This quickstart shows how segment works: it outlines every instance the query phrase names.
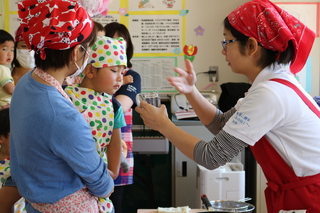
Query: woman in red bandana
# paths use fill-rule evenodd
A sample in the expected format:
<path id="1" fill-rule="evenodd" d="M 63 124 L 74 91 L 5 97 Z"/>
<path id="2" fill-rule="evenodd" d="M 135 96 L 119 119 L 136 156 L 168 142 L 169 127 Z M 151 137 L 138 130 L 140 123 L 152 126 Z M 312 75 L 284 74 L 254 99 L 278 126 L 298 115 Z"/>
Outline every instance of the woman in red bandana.
<path id="1" fill-rule="evenodd" d="M 268 213 L 320 213 L 320 207 L 320 136 L 318 132 L 320 128 L 320 112 L 317 104 L 296 80 L 294 75 L 302 69 L 305 64 L 311 49 L 315 36 L 313 32 L 297 19 L 267 0 L 252 0 L 235 9 L 224 21 L 222 52 L 232 71 L 246 76 L 253 83 L 243 99 L 238 100 L 236 105 L 227 112 L 223 113 L 208 102 L 195 87 L 196 75 L 190 61 L 186 61 L 186 70 L 175 68 L 179 76 L 167 78 L 171 84 L 176 87 L 179 92 L 184 93 L 201 121 L 215 136 L 211 141 L 206 142 L 186 133 L 174 125 L 167 116 L 165 106 L 157 108 L 143 102 L 136 110 L 141 116 L 147 126 L 159 131 L 165 136 L 182 152 L 197 163 L 209 169 L 215 169 L 229 161 L 248 145 L 261 166 L 267 179 L 266 198 Z"/>
<path id="2" fill-rule="evenodd" d="M 22 35 L 29 49 L 34 50 L 36 69 L 27 73 L 20 79 L 13 96 L 10 111 L 10 120 L 11 128 L 10 137 L 11 173 L 13 181 L 17 186 L 20 193 L 26 200 L 26 209 L 28 213 L 49 212 L 69 213 L 74 212 L 104 212 L 98 201 L 98 197 L 108 197 L 113 190 L 114 185 L 105 163 L 97 154 L 95 144 L 89 127 L 84 116 L 80 114 L 62 88 L 62 83 L 67 76 L 78 75 L 87 64 L 90 46 L 95 42 L 96 36 L 93 23 L 90 17 L 77 1 L 69 0 L 26 0 L 18 2 L 19 16 L 21 20 Z"/>
<path id="3" fill-rule="evenodd" d="M 34 56 L 34 50 L 28 50 L 27 46 L 22 35 L 22 30 L 20 26 L 19 26 L 15 34 L 15 53 L 14 58 L 12 63 L 13 67 L 11 71 L 11 74 L 14 81 L 15 86 L 16 85 L 21 77 L 26 73 L 34 69 L 35 65 Z"/>

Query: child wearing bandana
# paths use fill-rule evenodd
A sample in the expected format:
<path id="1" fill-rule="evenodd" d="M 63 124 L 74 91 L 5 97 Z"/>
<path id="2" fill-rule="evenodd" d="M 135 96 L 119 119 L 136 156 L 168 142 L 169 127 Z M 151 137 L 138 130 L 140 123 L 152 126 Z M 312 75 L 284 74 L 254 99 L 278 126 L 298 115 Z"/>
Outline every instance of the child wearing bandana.
<path id="1" fill-rule="evenodd" d="M 253 83 L 243 98 L 239 99 L 235 106 L 228 111 L 224 113 L 208 102 L 195 87 L 196 74 L 190 61 L 186 60 L 186 70 L 175 68 L 179 76 L 168 78 L 169 82 L 176 87 L 179 92 L 184 93 L 201 121 L 215 136 L 211 141 L 207 142 L 191 135 L 175 126 L 167 116 L 165 106 L 157 108 L 144 102 L 135 110 L 140 113 L 146 125 L 160 132 L 182 152 L 197 163 L 209 169 L 214 169 L 230 161 L 242 151 L 245 147 L 249 146 L 262 169 L 268 182 L 265 192 L 268 213 L 320 213 L 320 142 L 320 111 L 319 107 L 313 99 L 296 80 L 295 74 L 303 68 L 307 60 L 315 38 L 315 33 L 299 20 L 268 0 L 252 0 L 238 7 L 225 18 L 224 23 L 222 46 L 222 54 L 233 72 L 245 75 Z"/>
<path id="2" fill-rule="evenodd" d="M 132 65 L 131 60 L 133 56 L 134 52 L 134 48 L 131 37 L 130 33 L 125 25 L 117 22 L 111 22 L 104 26 L 104 29 L 106 33 L 106 36 L 115 38 L 118 37 L 122 37 L 126 41 L 127 47 L 126 51 L 127 59 L 127 68 L 124 74 L 123 83 L 122 87 L 115 94 L 116 98 L 121 104 L 123 109 L 126 122 L 126 126 L 121 129 L 123 139 L 127 148 L 126 160 L 130 166 L 128 171 L 124 170 L 123 167 L 120 169 L 118 178 L 114 181 L 115 185 L 114 191 L 110 197 L 114 205 L 115 211 L 118 213 L 122 213 L 126 211 L 123 204 L 126 186 L 133 184 L 134 164 L 134 156 L 132 150 L 133 146 L 132 125 L 133 110 L 137 106 L 136 101 L 136 95 L 141 92 L 141 78 L 140 74 L 136 71 L 132 69 Z"/>
<path id="3" fill-rule="evenodd" d="M 122 107 L 113 95 L 122 85 L 124 71 L 127 63 L 126 50 L 126 42 L 121 38 L 114 39 L 104 36 L 100 36 L 89 51 L 89 61 L 83 73 L 84 77 L 81 83 L 66 87 L 65 91 L 79 111 L 86 116 L 88 122 L 91 128 L 92 135 L 94 139 L 99 156 L 103 158 L 108 167 L 111 177 L 115 180 L 118 176 L 122 153 L 121 150 L 122 145 L 121 138 L 121 127 L 126 126 Z M 110 200 L 106 200 L 107 204 L 103 205 L 107 207 L 107 212 L 111 212 L 113 206 Z M 105 202 L 101 198 L 100 202 Z"/>

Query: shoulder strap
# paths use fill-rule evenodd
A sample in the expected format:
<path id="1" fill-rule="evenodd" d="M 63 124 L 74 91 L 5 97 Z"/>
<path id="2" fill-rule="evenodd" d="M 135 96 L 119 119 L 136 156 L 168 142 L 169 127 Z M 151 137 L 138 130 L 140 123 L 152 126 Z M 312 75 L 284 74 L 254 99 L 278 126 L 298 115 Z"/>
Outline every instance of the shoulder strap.
<path id="1" fill-rule="evenodd" d="M 283 79 L 275 78 L 274 79 L 270 79 L 270 81 L 274 81 L 285 85 L 289 87 L 295 91 L 307 105 L 320 119 L 320 110 L 306 97 L 298 87 L 289 81 Z"/>

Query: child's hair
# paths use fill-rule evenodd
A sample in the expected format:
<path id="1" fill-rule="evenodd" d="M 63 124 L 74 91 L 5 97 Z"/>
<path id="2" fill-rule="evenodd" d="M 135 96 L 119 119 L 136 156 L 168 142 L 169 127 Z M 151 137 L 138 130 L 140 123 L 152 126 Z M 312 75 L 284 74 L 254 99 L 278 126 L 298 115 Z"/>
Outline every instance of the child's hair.
<path id="1" fill-rule="evenodd" d="M 7 137 L 10 132 L 10 128 L 9 113 L 9 108 L 5 108 L 0 110 L 0 135 L 5 136 L 3 137 Z"/>
<path id="2" fill-rule="evenodd" d="M 105 32 L 105 30 L 102 24 L 96 21 L 92 21 L 94 22 L 94 26 L 97 32 L 101 31 Z"/>
<path id="3" fill-rule="evenodd" d="M 126 51 L 127 59 L 127 67 L 131 68 L 132 67 L 132 63 L 130 61 L 133 56 L 134 50 L 134 49 L 130 34 L 126 26 L 117 22 L 112 22 L 104 26 L 105 31 L 105 35 L 109 37 L 113 37 L 117 32 L 118 34 L 118 36 L 123 38 L 126 41 L 127 45 Z"/>
<path id="4" fill-rule="evenodd" d="M 6 31 L 1 29 L 0 30 L 0 44 L 2 44 L 6 42 L 7 41 L 13 41 L 14 43 L 14 39 L 12 35 Z"/>

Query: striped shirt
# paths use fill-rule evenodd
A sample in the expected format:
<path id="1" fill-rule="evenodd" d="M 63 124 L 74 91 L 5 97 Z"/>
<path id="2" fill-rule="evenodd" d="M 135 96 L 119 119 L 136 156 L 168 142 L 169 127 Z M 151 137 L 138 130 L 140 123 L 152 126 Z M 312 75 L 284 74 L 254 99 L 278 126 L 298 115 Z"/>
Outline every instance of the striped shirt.
<path id="1" fill-rule="evenodd" d="M 215 136 L 212 140 L 208 142 L 201 140 L 195 146 L 193 155 L 194 157 L 194 161 L 198 164 L 207 168 L 208 169 L 212 170 L 224 165 L 229 162 L 243 150 L 243 149 L 249 145 L 222 130 L 223 127 L 228 120 L 236 111 L 233 107 L 230 110 L 224 113 L 217 109 L 216 115 L 210 124 L 206 125 L 206 127 L 211 133 L 215 135 Z"/>

